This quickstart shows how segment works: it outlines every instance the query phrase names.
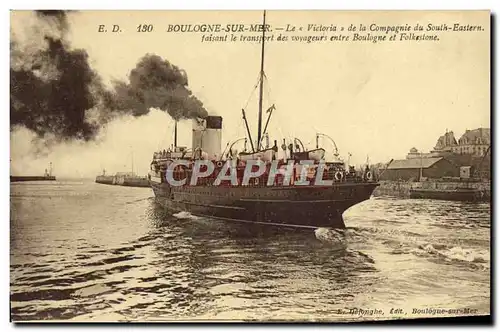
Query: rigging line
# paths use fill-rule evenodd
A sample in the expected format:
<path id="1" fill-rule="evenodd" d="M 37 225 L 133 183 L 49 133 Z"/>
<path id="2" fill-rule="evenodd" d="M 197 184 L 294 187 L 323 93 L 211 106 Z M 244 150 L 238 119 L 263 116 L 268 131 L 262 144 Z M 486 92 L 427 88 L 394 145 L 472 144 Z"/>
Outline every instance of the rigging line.
<path id="1" fill-rule="evenodd" d="M 267 100 L 268 104 L 272 105 L 272 99 L 271 101 L 270 91 L 268 85 L 269 85 L 267 81 L 266 79 L 266 81 L 267 85 L 266 83 L 264 90 L 265 89 L 264 93 L 265 95 L 265 99 Z"/>
<path id="2" fill-rule="evenodd" d="M 172 123 L 168 123 L 166 127 L 166 132 L 164 136 L 163 134 L 163 137 L 159 142 L 157 146 L 157 149 L 160 150 L 163 145 L 164 147 L 164 144 L 167 139 L 171 139 L 173 137 L 168 137 L 170 136 L 166 133 L 170 133 L 170 131 Z"/>
<path id="3" fill-rule="evenodd" d="M 275 104 L 270 95 L 269 91 L 266 91 L 265 94 L 265 98 L 268 102 L 268 108 Z"/>
<path id="4" fill-rule="evenodd" d="M 259 85 L 260 79 L 258 79 L 254 87 L 251 92 L 249 97 L 244 108 L 245 109 L 246 109 L 249 103 L 252 98 L 252 96 L 257 89 Z"/>
<path id="5" fill-rule="evenodd" d="M 246 109 L 251 99 L 253 94 L 259 85 L 260 81 L 260 74 L 257 79 L 257 81 L 249 96 L 245 105 L 243 108 L 244 109 Z"/>
<path id="6" fill-rule="evenodd" d="M 271 97 L 270 97 L 272 93 L 271 90 L 271 86 L 269 82 L 269 79 L 268 79 L 267 75 L 264 74 L 265 82 L 266 80 L 266 86 L 265 84 L 267 91 L 268 95 L 268 99 L 271 103 L 271 104 L 275 102 L 273 101 L 272 101 Z"/>

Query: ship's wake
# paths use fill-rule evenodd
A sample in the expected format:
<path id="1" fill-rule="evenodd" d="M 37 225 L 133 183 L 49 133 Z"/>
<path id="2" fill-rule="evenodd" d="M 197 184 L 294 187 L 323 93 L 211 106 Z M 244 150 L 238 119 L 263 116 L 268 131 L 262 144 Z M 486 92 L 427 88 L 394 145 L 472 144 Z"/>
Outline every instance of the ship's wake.
<path id="1" fill-rule="evenodd" d="M 413 232 L 394 229 L 389 230 L 378 228 L 357 228 L 354 233 L 363 236 L 365 240 L 375 244 L 380 243 L 386 247 L 390 248 L 389 253 L 395 255 L 403 255 L 408 254 L 427 259 L 440 264 L 458 264 L 466 266 L 473 269 L 488 269 L 490 265 L 490 255 L 489 250 L 483 249 L 472 245 L 467 247 L 466 240 L 458 241 L 453 241 L 453 239 L 437 237 L 432 237 L 431 239 L 427 236 Z"/>
<path id="2" fill-rule="evenodd" d="M 352 264 L 365 271 L 372 271 L 374 268 L 375 261 L 369 254 L 359 250 L 356 250 L 354 246 L 350 246 L 350 244 L 363 242 L 362 235 L 357 230 L 352 228 L 341 229 L 325 228 L 321 227 L 314 230 L 314 234 L 317 240 L 319 240 L 322 244 L 324 249 L 327 249 L 334 258 L 344 260 L 346 264 Z"/>
<path id="3" fill-rule="evenodd" d="M 463 248 L 459 246 L 434 245 L 429 243 L 424 245 L 420 245 L 416 248 L 411 250 L 410 252 L 418 256 L 431 257 L 439 258 L 447 262 L 483 263 L 489 263 L 489 253 L 485 250 L 478 250 L 471 248 Z"/>
<path id="4" fill-rule="evenodd" d="M 441 264 L 459 264 L 472 269 L 488 269 L 490 264 L 489 251 L 471 247 L 437 238 L 431 240 L 427 237 L 418 233 L 404 230 L 378 228 L 350 227 L 343 229 L 321 227 L 312 229 L 315 239 L 319 241 L 323 247 L 329 250 L 340 251 L 359 252 L 356 248 L 359 244 L 378 247 L 382 245 L 389 248 L 389 255 L 414 255 Z M 290 230 L 285 227 L 264 227 L 263 230 L 255 225 L 250 230 L 259 228 L 260 232 L 251 232 L 245 223 L 236 228 L 238 224 L 231 224 L 227 228 L 222 226 L 227 223 L 223 221 L 218 223 L 211 219 L 193 215 L 185 210 L 172 215 L 179 220 L 194 221 L 217 226 L 216 230 L 222 231 L 231 229 L 233 234 L 263 237 L 275 237 L 279 238 L 283 236 L 292 238 L 303 233 L 311 234 L 311 229 L 302 229 Z M 364 248 L 364 255 L 370 255 Z M 240 231 L 235 232 L 235 228 Z"/>
<path id="5" fill-rule="evenodd" d="M 353 228 L 337 229 L 320 227 L 316 229 L 315 228 L 314 233 L 315 237 L 320 241 L 324 243 L 342 243 L 346 244 L 349 242 L 357 242 L 361 241 L 366 237 L 357 230 L 358 229 Z"/>

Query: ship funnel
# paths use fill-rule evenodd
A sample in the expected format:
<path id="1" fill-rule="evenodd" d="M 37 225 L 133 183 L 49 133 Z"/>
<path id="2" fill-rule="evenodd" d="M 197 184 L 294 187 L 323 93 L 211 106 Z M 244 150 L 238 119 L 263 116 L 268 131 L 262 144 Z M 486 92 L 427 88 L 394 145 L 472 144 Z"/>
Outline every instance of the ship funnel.
<path id="1" fill-rule="evenodd" d="M 208 155 L 208 159 L 215 160 L 219 159 L 221 155 L 222 127 L 222 117 L 218 116 L 209 116 L 204 119 L 193 119 L 192 151 L 200 150 Z"/>

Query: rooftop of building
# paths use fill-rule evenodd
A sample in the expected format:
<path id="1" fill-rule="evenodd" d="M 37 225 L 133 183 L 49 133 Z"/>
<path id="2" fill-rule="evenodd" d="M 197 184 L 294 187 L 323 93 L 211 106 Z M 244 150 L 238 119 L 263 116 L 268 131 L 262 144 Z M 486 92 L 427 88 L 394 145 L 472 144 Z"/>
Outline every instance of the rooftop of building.
<path id="1" fill-rule="evenodd" d="M 439 137 L 435 147 L 434 149 L 438 150 L 447 147 L 459 145 L 454 135 L 453 131 L 446 131 L 445 134 Z"/>
<path id="2" fill-rule="evenodd" d="M 427 158 L 421 158 L 409 159 L 393 160 L 386 169 L 407 169 L 424 168 L 428 168 L 432 166 L 439 161 L 443 159 L 443 157 L 431 157 Z"/>
<path id="3" fill-rule="evenodd" d="M 478 129 L 470 130 L 466 130 L 464 134 L 461 137 L 459 141 L 461 142 L 464 141 L 472 143 L 475 143 L 477 139 L 482 139 L 484 143 L 482 144 L 490 144 L 491 132 L 490 128 L 476 128 Z"/>

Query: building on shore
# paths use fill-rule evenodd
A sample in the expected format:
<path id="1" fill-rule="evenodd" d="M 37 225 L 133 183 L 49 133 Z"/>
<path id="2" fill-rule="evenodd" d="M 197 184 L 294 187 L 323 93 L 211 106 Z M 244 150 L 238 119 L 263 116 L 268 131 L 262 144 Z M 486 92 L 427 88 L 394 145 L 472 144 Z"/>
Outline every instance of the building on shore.
<path id="1" fill-rule="evenodd" d="M 458 144 L 453 151 L 454 153 L 459 154 L 466 154 L 481 157 L 485 155 L 489 152 L 489 147 L 491 144 L 491 133 L 489 128 L 479 128 L 474 130 L 467 130 L 458 141 Z"/>
<path id="2" fill-rule="evenodd" d="M 469 167 L 471 176 L 475 178 L 487 179 L 491 179 L 491 151 L 490 151 L 491 137 L 490 128 L 479 128 L 472 130 L 468 130 L 457 140 L 454 135 L 453 131 L 446 130 L 445 134 L 439 137 L 432 151 L 427 153 L 419 151 L 414 147 L 410 149 L 409 153 L 406 156 L 406 160 L 410 161 L 405 164 L 412 165 L 411 159 L 418 164 L 420 159 L 424 160 L 429 159 L 429 163 L 436 158 L 444 158 L 460 170 L 461 167 Z M 395 167 L 400 164 L 405 160 L 400 160 L 391 167 Z M 389 176 L 390 172 L 385 176 Z"/>
<path id="3" fill-rule="evenodd" d="M 476 157 L 483 157 L 490 151 L 488 150 L 491 143 L 490 128 L 479 128 L 472 130 L 467 130 L 457 142 L 453 132 L 446 130 L 445 134 L 439 137 L 433 150 L 428 153 L 420 152 L 414 147 L 410 149 L 410 151 L 406 157 L 407 159 L 422 158 L 445 157 L 455 155 L 464 155 Z"/>
<path id="4" fill-rule="evenodd" d="M 458 167 L 447 159 L 443 157 L 427 157 L 425 158 L 413 158 L 398 160 L 393 160 L 384 170 L 380 172 L 380 176 L 379 180 L 386 181 L 418 181 L 424 178 L 429 179 L 436 179 L 448 177 L 460 177 L 460 168 Z"/>
<path id="5" fill-rule="evenodd" d="M 441 156 L 450 154 L 455 152 L 458 145 L 458 143 L 454 135 L 453 131 L 450 131 L 446 130 L 445 134 L 439 137 L 434 148 L 430 153 L 434 156 Z"/>

